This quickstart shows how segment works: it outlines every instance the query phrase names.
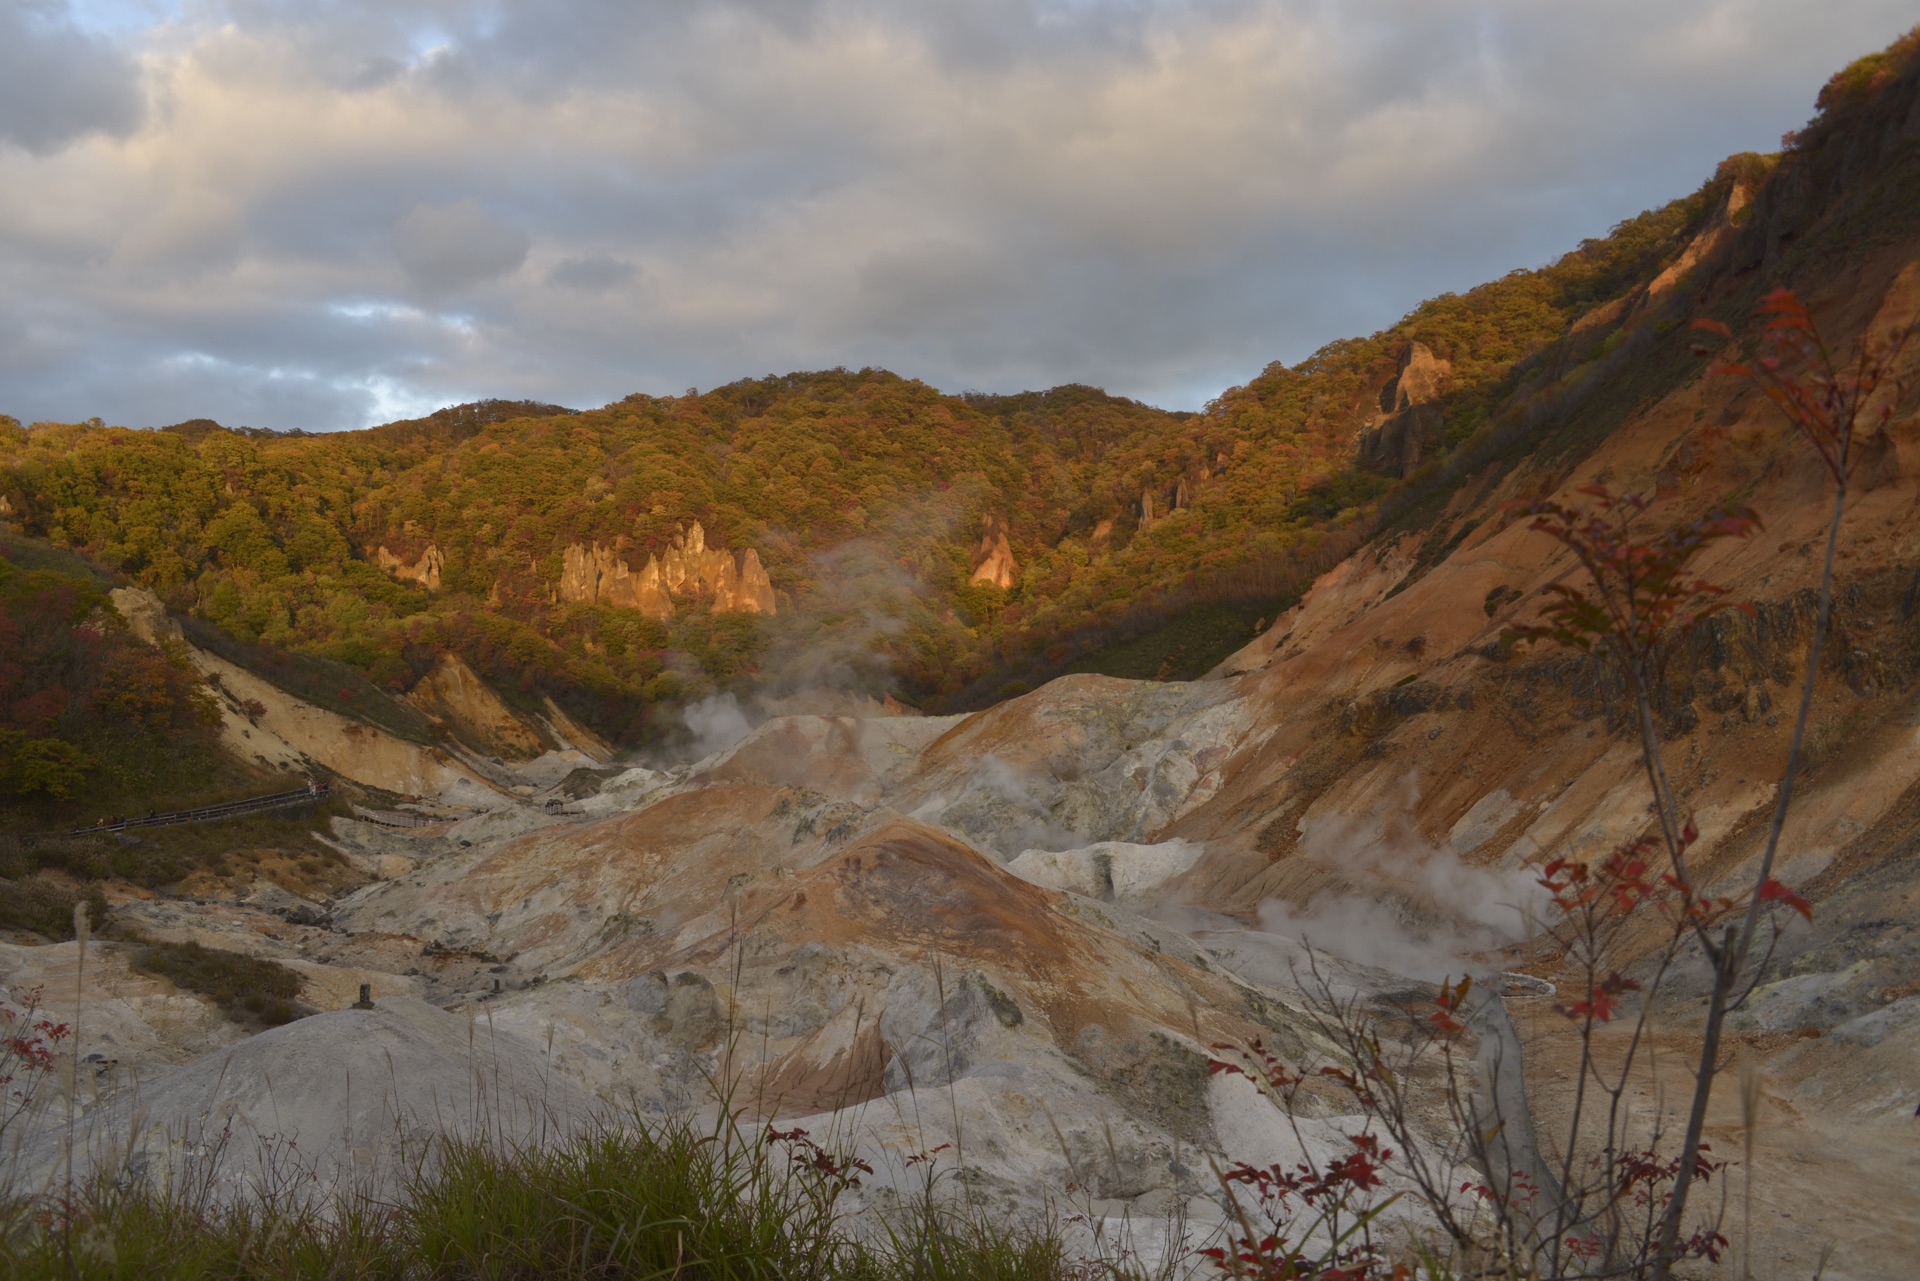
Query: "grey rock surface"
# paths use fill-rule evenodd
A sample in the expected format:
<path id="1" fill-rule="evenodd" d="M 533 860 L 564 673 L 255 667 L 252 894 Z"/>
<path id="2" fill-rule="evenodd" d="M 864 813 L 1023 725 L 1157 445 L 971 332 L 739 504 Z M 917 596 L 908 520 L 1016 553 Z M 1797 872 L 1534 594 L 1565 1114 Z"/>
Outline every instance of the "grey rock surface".
<path id="1" fill-rule="evenodd" d="M 268 1179 L 323 1199 L 345 1191 L 392 1192 L 414 1162 L 432 1159 L 435 1138 L 492 1138 L 511 1143 L 537 1142 L 591 1123 L 598 1106 L 572 1081 L 552 1070 L 537 1046 L 510 1033 L 413 999 L 379 1000 L 371 1010 L 330 1011 L 256 1034 L 121 1092 L 83 1116 L 73 1138 L 75 1171 L 130 1172 L 164 1181 L 204 1177 L 231 1193 Z M 68 1140 L 60 1116 L 42 1113 L 11 1139 L 27 1186 L 62 1175 Z"/>

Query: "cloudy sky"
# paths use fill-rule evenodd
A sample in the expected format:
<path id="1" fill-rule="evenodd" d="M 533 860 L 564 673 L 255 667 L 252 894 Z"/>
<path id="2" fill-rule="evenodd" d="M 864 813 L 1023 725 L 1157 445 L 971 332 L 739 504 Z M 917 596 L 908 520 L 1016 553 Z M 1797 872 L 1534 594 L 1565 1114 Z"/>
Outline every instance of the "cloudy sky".
<path id="1" fill-rule="evenodd" d="M 1079 380 L 1170 407 L 1194 407 L 1265 365 L 1390 323 L 1424 297 L 1545 261 L 1624 217 L 1694 189 L 1732 151 L 1774 148 L 1832 71 L 1915 22 L 1908 0 L 237 0 L 0 0 L 0 413 L 154 426 L 195 416 L 273 428 L 349 428 L 490 395 L 594 406 L 636 390 L 665 394 L 788 369 L 881 365 L 948 389 L 1010 390 Z"/>

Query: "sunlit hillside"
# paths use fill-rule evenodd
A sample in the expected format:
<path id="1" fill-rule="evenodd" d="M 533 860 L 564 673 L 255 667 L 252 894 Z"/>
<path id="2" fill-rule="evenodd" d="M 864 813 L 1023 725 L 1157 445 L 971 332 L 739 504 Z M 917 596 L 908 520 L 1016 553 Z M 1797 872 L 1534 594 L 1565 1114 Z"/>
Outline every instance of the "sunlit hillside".
<path id="1" fill-rule="evenodd" d="M 340 660 L 391 690 L 406 688 L 449 649 L 513 692 L 550 694 L 615 737 L 643 739 L 649 707 L 764 681 L 791 685 L 813 676 L 831 645 L 841 679 L 933 709 L 973 705 L 1075 666 L 1190 677 L 1230 650 L 1324 564 L 1328 539 L 1343 550 L 1395 478 L 1356 466 L 1355 441 L 1411 340 L 1451 367 L 1438 386 L 1439 427 L 1415 480 L 1582 373 L 1577 361 L 1547 357 L 1574 317 L 1653 278 L 1724 202 L 1736 165 L 1691 196 L 1628 222 L 1549 267 L 1426 303 L 1388 332 L 1332 344 L 1292 369 L 1277 363 L 1195 415 L 1168 413 L 1075 385 L 1013 396 L 950 396 L 885 371 L 825 371 L 746 380 L 682 399 L 635 396 L 594 411 L 489 403 L 361 432 L 290 437 L 192 424 L 157 432 L 43 423 L 0 430 L 0 488 L 19 531 L 79 552 L 236 638 Z M 697 520 L 713 545 L 758 550 L 782 604 L 775 619 L 684 610 L 670 621 L 553 597 L 568 545 L 601 543 L 638 563 Z M 1016 569 L 1011 587 L 969 582 L 985 523 L 1003 522 Z M 396 577 L 375 562 L 380 547 L 411 566 L 431 545 L 445 561 L 437 591 Z M 1196 635 L 1113 653 L 1113 647 L 1198 610 Z M 1610 352 L 1626 335 L 1614 331 L 1583 356 Z"/>

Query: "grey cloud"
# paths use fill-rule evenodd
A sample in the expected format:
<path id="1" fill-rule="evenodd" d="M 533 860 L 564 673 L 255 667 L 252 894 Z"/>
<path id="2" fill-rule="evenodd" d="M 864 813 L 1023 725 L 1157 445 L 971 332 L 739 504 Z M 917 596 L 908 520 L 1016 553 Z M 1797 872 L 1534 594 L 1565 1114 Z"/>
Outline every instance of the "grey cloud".
<path id="1" fill-rule="evenodd" d="M 1423 298 L 1545 261 L 1618 220 L 1693 189 L 1728 152 L 1763 147 L 1805 119 L 1823 77 L 1913 23 L 1908 0 L 1816 7 L 1799 0 L 1618 0 L 1606 6 L 1541 5 L 1535 0 L 1386 0 L 1364 6 L 1276 0 L 510 0 L 478 7 L 441 0 L 208 0 L 136 49 L 166 110 L 121 143 L 32 156 L 0 146 L 0 336 L 20 342 L 0 355 L 0 412 L 149 423 L 200 415 L 264 426 L 352 427 L 401 407 L 500 394 L 583 404 L 797 368 L 881 364 L 944 387 L 1002 390 L 1080 380 L 1155 402 L 1192 408 L 1267 364 L 1391 322 Z M 34 21 L 60 31 L 63 11 L 41 7 Z"/>
<path id="2" fill-rule="evenodd" d="M 187 352 L 156 356 L 144 342 L 120 343 L 110 338 L 92 343 L 87 351 L 55 368 L 57 377 L 41 381 L 35 403 L 16 404 L 9 410 L 28 420 L 48 418 L 70 422 L 86 416 L 56 406 L 92 404 L 109 423 L 154 427 L 197 417 L 213 417 L 230 426 L 294 426 L 358 422 L 403 416 L 381 410 L 400 403 L 382 395 L 380 386 L 354 385 L 315 371 L 285 372 Z M 15 372 L 0 365 L 0 379 L 11 380 Z"/>
<path id="3" fill-rule="evenodd" d="M 923 331 L 997 314 L 1019 305 L 1026 283 L 1012 276 L 998 253 L 932 239 L 877 253 L 857 268 L 857 311 L 842 324 L 855 331 L 877 318 Z"/>
<path id="4" fill-rule="evenodd" d="M 51 153 L 92 132 L 126 135 L 140 124 L 144 104 L 133 62 L 104 42 L 74 27 L 66 4 L 49 0 L 0 0 L 0 138 L 39 156 Z"/>
<path id="5" fill-rule="evenodd" d="M 548 282 L 561 287 L 592 293 L 604 292 L 629 287 L 641 279 L 641 272 L 633 262 L 602 253 L 560 259 L 547 273 Z"/>
<path id="6" fill-rule="evenodd" d="M 527 234 L 497 221 L 470 198 L 447 206 L 415 205 L 399 223 L 396 236 L 397 254 L 413 280 L 426 290 L 437 293 L 458 290 L 489 281 L 518 268 L 525 260 L 531 243 Z"/>
<path id="7" fill-rule="evenodd" d="M 367 91 L 380 89 L 394 82 L 405 74 L 407 66 L 398 59 L 388 55 L 375 55 L 368 58 L 342 80 L 343 88 L 355 91 Z"/>

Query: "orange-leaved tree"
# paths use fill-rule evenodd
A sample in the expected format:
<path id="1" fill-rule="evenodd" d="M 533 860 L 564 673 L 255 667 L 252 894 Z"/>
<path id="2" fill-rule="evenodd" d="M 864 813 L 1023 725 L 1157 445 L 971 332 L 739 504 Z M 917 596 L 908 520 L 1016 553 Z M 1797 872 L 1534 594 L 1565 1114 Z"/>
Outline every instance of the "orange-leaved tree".
<path id="1" fill-rule="evenodd" d="M 1657 1281 L 1711 1236 L 1683 1235 L 1690 1185 L 1710 1170 L 1701 1141 L 1727 1017 L 1758 986 L 1772 949 L 1754 958 L 1764 912 L 1773 905 L 1811 916 L 1807 901 L 1772 875 L 1794 789 L 1831 615 L 1834 562 L 1850 479 L 1862 435 L 1885 422 L 1901 398 L 1887 393 L 1907 329 L 1863 340 L 1851 358 L 1841 359 L 1821 336 L 1808 308 L 1790 290 L 1779 289 L 1762 299 L 1759 335 L 1736 346 L 1738 358 L 1714 362 L 1710 374 L 1745 379 L 1760 389 L 1813 448 L 1834 482 L 1815 621 L 1787 760 L 1764 846 L 1749 883 L 1732 894 L 1711 895 L 1699 884 L 1686 856 L 1699 834 L 1667 775 L 1654 705 L 1660 662 L 1681 633 L 1729 604 L 1722 589 L 1692 575 L 1689 565 L 1712 541 L 1751 534 L 1759 520 L 1749 508 L 1729 506 L 1643 536 L 1650 501 L 1589 486 L 1587 507 L 1537 501 L 1515 507 L 1574 552 L 1589 581 L 1555 584 L 1541 623 L 1510 631 L 1516 641 L 1548 641 L 1596 653 L 1616 667 L 1629 685 L 1658 827 L 1658 841 L 1636 841 L 1622 858 L 1660 846 L 1666 858 L 1663 870 L 1625 869 L 1618 859 L 1598 874 L 1564 859 L 1548 864 L 1543 880 L 1566 919 L 1583 919 L 1586 938 L 1596 940 L 1595 902 L 1622 914 L 1662 896 L 1673 909 L 1674 942 L 1690 934 L 1711 968 L 1707 1014 L 1687 1117 L 1646 1266 Z M 1604 949 L 1588 947 L 1588 992 L 1563 1010 L 1589 1031 L 1631 983 L 1612 973 L 1597 978 Z M 1731 340 L 1727 326 L 1703 319 L 1695 327 Z M 1656 974 L 1663 974 L 1674 950 L 1669 947 Z"/>

